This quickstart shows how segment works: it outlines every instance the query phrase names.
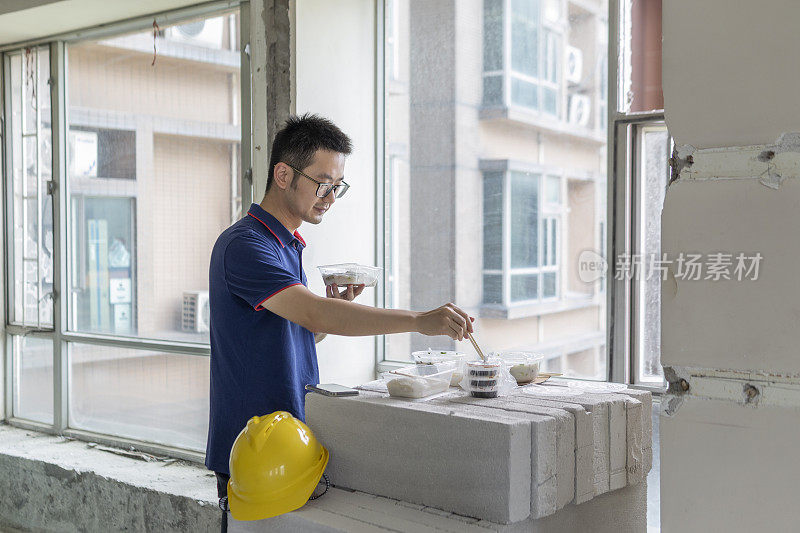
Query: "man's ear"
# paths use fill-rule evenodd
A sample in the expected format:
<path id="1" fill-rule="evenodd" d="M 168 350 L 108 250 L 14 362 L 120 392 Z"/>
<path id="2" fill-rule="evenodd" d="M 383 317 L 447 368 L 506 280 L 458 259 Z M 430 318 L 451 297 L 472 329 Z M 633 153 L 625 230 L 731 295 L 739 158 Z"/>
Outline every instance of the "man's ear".
<path id="1" fill-rule="evenodd" d="M 293 171 L 287 164 L 280 162 L 275 165 L 274 169 L 273 178 L 275 185 L 284 190 L 288 189 L 293 177 Z"/>

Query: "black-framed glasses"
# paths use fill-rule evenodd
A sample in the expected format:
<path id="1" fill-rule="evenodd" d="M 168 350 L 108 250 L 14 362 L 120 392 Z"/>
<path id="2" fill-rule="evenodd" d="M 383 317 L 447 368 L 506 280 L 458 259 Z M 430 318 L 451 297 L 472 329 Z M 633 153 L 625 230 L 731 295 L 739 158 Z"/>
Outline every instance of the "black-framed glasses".
<path id="1" fill-rule="evenodd" d="M 284 162 L 288 166 L 293 170 L 298 173 L 317 184 L 316 196 L 320 198 L 324 198 L 330 194 L 333 191 L 335 198 L 341 198 L 347 191 L 351 187 L 343 179 L 340 184 L 326 183 L 320 182 L 309 176 L 303 172 L 289 164 Z"/>

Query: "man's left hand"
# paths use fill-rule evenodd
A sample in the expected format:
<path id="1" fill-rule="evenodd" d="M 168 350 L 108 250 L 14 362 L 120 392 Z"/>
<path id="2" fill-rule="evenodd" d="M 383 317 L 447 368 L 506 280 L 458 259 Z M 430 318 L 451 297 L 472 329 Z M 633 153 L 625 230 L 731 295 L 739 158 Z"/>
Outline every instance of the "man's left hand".
<path id="1" fill-rule="evenodd" d="M 340 292 L 337 284 L 334 284 L 326 286 L 326 297 L 330 298 L 343 299 L 349 301 L 353 300 L 363 292 L 365 285 L 363 284 L 358 285 L 348 284 L 345 289 Z"/>

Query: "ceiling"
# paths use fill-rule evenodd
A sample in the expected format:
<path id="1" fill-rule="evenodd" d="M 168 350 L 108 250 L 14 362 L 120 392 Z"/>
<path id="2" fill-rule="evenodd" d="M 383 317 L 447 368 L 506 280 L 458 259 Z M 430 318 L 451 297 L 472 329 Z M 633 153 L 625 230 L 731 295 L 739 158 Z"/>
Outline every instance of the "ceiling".
<path id="1" fill-rule="evenodd" d="M 92 27 L 102 24 L 141 16 L 202 3 L 196 0 L 16 0 L 0 0 L 0 45 L 26 41 Z"/>

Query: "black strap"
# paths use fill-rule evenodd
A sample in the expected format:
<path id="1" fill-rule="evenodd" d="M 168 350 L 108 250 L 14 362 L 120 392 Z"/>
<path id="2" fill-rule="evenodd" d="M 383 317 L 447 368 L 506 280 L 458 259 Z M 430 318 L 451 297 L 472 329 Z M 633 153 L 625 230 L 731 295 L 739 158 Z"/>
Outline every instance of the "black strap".
<path id="1" fill-rule="evenodd" d="M 323 473 L 322 476 L 324 478 L 325 484 L 325 488 L 321 494 L 309 496 L 309 501 L 312 501 L 317 499 L 326 494 L 330 487 L 330 483 L 329 479 L 326 474 Z"/>
<path id="2" fill-rule="evenodd" d="M 229 509 L 228 502 L 228 497 L 224 497 L 219 499 L 219 507 L 222 511 L 221 522 L 221 533 L 227 533 L 228 519 L 228 513 Z"/>

